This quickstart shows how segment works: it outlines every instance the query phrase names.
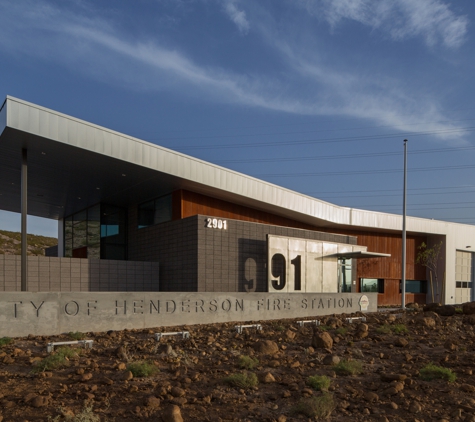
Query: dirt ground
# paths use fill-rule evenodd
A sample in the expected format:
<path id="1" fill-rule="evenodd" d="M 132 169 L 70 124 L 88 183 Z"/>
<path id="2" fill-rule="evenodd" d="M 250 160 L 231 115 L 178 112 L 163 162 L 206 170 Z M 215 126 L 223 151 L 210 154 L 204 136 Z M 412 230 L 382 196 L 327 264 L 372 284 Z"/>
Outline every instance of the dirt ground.
<path id="1" fill-rule="evenodd" d="M 93 347 L 72 346 L 64 360 L 60 362 L 61 347 L 52 354 L 46 352 L 46 343 L 53 341 L 68 341 L 81 335 L 77 333 L 58 336 L 15 338 L 8 344 L 0 346 L 0 421 L 165 421 L 283 421 L 327 419 L 333 421 L 475 421 L 475 345 L 474 318 L 459 313 L 446 317 L 430 312 L 409 310 L 366 314 L 366 321 L 354 320 L 351 324 L 345 320 L 349 315 L 320 316 L 321 326 L 310 323 L 300 326 L 296 320 L 262 321 L 262 331 L 247 327 L 238 335 L 234 323 L 154 328 L 156 329 L 84 333 L 86 339 L 93 340 Z M 189 330 L 190 339 L 167 335 L 157 342 L 153 333 Z M 148 376 L 132 375 L 133 363 L 143 369 L 145 363 L 156 372 Z M 321 391 L 310 383 L 316 375 L 330 383 Z M 427 366 L 430 362 L 436 366 L 435 379 L 427 380 Z M 248 378 L 237 385 L 236 374 L 245 374 Z"/>

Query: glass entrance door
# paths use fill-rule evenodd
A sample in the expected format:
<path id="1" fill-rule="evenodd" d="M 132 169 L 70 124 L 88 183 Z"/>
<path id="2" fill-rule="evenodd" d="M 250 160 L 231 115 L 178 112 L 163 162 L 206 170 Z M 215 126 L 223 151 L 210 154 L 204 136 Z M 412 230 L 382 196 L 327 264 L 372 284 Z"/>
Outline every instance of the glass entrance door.
<path id="1" fill-rule="evenodd" d="M 342 258 L 338 260 L 338 293 L 347 292 L 351 292 L 352 280 L 352 261 L 353 260 L 349 259 Z"/>

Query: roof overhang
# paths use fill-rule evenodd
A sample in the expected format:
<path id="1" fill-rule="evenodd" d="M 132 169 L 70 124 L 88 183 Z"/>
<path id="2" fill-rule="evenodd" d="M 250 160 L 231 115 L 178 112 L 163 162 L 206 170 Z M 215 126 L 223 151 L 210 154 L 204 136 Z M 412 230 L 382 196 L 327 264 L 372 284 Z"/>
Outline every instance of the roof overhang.
<path id="1" fill-rule="evenodd" d="M 28 175 L 28 214 L 53 219 L 59 219 L 100 202 L 123 206 L 139 203 L 179 189 L 186 189 L 238 204 L 265 211 L 316 226 L 325 226 L 338 220 L 349 221 L 349 209 L 324 202 L 239 173 L 63 114 L 8 96 L 0 109 L 0 208 L 7 211 L 20 212 L 20 201 L 22 149 L 27 149 Z"/>
<path id="2" fill-rule="evenodd" d="M 317 227 L 354 230 L 364 228 L 382 232 L 401 233 L 402 217 L 398 215 L 353 209 L 332 204 L 150 143 L 8 96 L 0 109 L 0 209 L 20 213 L 22 149 L 26 149 L 28 157 L 28 214 L 53 219 L 59 219 L 100 202 L 123 206 L 133 205 L 181 189 L 189 190 L 233 203 L 264 211 Z M 407 233 L 424 233 L 445 234 L 451 223 L 407 217 Z"/>
<path id="3" fill-rule="evenodd" d="M 337 257 L 340 259 L 353 259 L 374 258 L 391 257 L 391 254 L 380 253 L 363 251 L 356 251 L 352 252 L 343 252 L 332 255 Z"/>

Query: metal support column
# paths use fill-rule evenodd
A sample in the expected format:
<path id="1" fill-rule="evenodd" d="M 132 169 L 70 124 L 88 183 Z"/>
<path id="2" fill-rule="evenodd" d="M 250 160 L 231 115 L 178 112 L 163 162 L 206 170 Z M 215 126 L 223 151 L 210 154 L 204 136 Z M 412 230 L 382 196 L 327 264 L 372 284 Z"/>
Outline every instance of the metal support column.
<path id="1" fill-rule="evenodd" d="M 21 184 L 21 291 L 27 291 L 27 168 L 28 170 L 27 161 L 27 150 L 22 148 Z"/>

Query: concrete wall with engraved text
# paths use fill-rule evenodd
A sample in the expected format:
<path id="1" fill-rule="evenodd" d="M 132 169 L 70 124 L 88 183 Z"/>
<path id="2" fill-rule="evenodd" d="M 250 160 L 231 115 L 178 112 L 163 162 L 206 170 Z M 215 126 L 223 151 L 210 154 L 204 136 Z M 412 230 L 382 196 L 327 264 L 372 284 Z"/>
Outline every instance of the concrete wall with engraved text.
<path id="1" fill-rule="evenodd" d="M 30 335 L 53 335 L 73 331 L 83 332 L 127 329 L 157 328 L 161 327 L 237 321 L 237 322 L 267 320 L 287 318 L 310 317 L 332 314 L 357 312 L 361 310 L 360 301 L 364 295 L 352 293 L 334 294 L 317 294 L 295 293 L 291 294 L 247 293 L 206 293 L 108 292 L 51 292 L 47 293 L 5 292 L 0 297 L 0 336 L 18 337 Z M 367 292 L 366 296 L 369 300 L 368 312 L 377 311 L 377 294 Z"/>

